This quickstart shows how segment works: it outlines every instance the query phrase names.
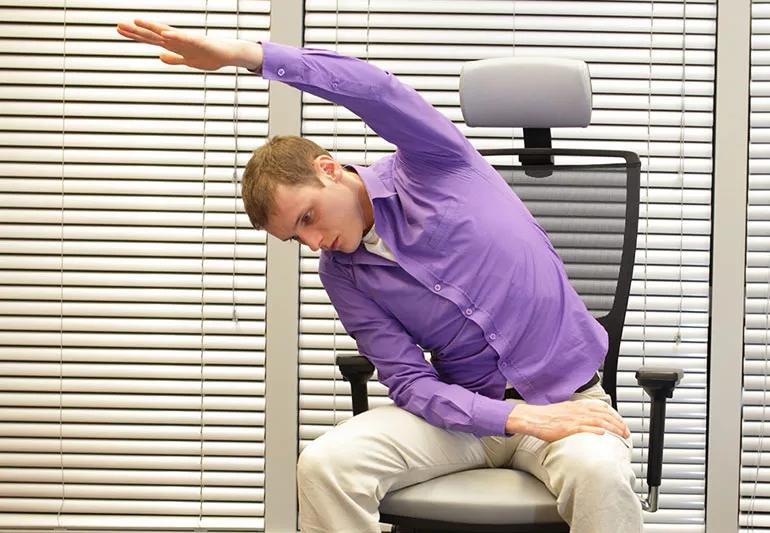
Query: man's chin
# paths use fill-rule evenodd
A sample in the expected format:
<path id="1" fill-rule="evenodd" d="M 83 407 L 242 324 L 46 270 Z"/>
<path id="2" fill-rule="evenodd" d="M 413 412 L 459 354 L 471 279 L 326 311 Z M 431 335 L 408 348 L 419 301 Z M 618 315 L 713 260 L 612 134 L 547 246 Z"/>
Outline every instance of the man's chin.
<path id="1" fill-rule="evenodd" d="M 361 244 L 361 242 L 359 242 L 354 249 L 348 249 L 351 247 L 348 245 L 342 245 L 338 248 L 338 252 L 350 254 L 355 252 Z"/>

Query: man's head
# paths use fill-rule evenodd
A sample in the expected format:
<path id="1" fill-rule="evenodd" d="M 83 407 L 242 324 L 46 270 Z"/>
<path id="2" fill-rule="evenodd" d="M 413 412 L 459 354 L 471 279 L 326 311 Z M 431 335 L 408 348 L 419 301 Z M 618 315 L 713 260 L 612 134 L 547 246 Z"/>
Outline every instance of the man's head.
<path id="1" fill-rule="evenodd" d="M 245 209 L 255 229 L 264 229 L 281 240 L 294 239 L 304 243 L 312 249 L 331 249 L 334 242 L 337 250 L 350 253 L 357 249 L 364 233 L 372 225 L 371 203 L 361 180 L 356 173 L 347 171 L 321 147 L 312 141 L 295 136 L 275 136 L 254 152 L 244 171 L 242 182 L 242 193 Z"/>

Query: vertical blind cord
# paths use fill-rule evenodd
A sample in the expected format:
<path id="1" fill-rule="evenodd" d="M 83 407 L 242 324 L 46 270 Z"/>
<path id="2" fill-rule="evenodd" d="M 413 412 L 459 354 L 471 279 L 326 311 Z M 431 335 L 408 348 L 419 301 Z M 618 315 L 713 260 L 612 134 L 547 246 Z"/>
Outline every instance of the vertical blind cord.
<path id="1" fill-rule="evenodd" d="M 336 396 L 337 382 L 336 378 L 337 370 L 336 364 L 337 354 L 336 338 L 337 322 L 337 312 L 332 304 L 333 316 L 333 329 L 332 333 L 333 353 L 332 364 L 333 390 L 332 394 L 333 426 L 337 425 L 337 401 Z M 337 129 L 337 104 L 333 102 L 333 151 L 335 160 L 338 160 Z M 335 0 L 335 52 L 339 53 L 338 47 L 339 45 L 339 0 Z"/>
<path id="2" fill-rule="evenodd" d="M 233 188 L 233 205 L 234 237 L 233 250 L 232 273 L 232 292 L 231 296 L 232 304 L 232 319 L 237 329 L 238 319 L 236 305 L 236 276 L 238 237 L 238 175 L 237 171 L 238 167 L 239 147 L 238 113 L 239 71 L 238 67 L 235 67 L 234 72 L 233 115 L 233 126 L 234 146 L 232 178 Z M 240 0 L 236 0 L 236 22 L 235 37 L 237 41 L 240 36 L 240 10 L 239 6 Z"/>
<path id="3" fill-rule="evenodd" d="M 687 29 L 686 31 L 687 13 L 687 0 L 684 0 L 683 6 L 682 39 L 682 68 L 681 81 L 680 138 L 680 147 L 678 177 L 680 185 L 680 201 L 679 206 L 680 210 L 679 241 L 679 290 L 678 325 L 675 338 L 675 344 L 677 352 L 681 343 L 682 321 L 683 301 L 684 297 L 683 286 L 683 250 L 684 200 L 684 178 L 685 174 L 684 163 L 685 129 L 686 91 L 686 52 L 687 48 L 686 43 Z"/>
<path id="4" fill-rule="evenodd" d="M 337 314 L 336 310 L 332 305 L 333 313 L 333 330 L 332 334 L 333 348 L 332 372 L 333 376 L 333 425 L 337 426 L 337 400 L 336 396 L 337 388 L 337 367 L 336 363 L 337 355 L 337 346 L 336 342 L 337 332 Z M 338 159 L 337 128 L 337 114 L 338 108 L 337 104 L 333 104 L 333 150 L 335 159 Z M 339 0 L 335 0 L 335 52 L 339 53 Z M 370 15 L 370 0 L 367 0 L 366 36 L 365 49 L 365 60 L 369 61 L 369 37 Z M 367 165 L 367 127 L 364 122 L 364 165 Z"/>
<path id="5" fill-rule="evenodd" d="M 62 80 L 62 130 L 61 143 L 62 147 L 61 156 L 61 194 L 60 233 L 60 328 L 59 395 L 59 445 L 60 467 L 62 494 L 57 514 L 57 527 L 61 527 L 61 516 L 65 499 L 65 488 L 63 454 L 63 374 L 63 311 L 64 289 L 63 279 L 64 271 L 64 237 L 65 175 L 65 153 L 66 97 L 66 51 L 67 29 L 67 4 L 66 0 L 63 6 L 63 15 L 64 21 L 63 25 Z"/>
<path id="6" fill-rule="evenodd" d="M 369 59 L 370 28 L 370 0 L 367 0 L 366 27 L 365 52 L 365 59 L 368 63 Z M 364 131 L 364 165 L 368 165 L 368 128 L 367 124 L 363 121 Z"/>
<path id="7" fill-rule="evenodd" d="M 511 22 L 512 26 L 512 37 L 511 42 L 512 46 L 511 51 L 511 55 L 515 57 L 515 25 L 516 1 L 514 0 L 512 2 Z M 515 128 L 511 128 L 511 148 L 515 150 Z M 515 165 L 516 156 L 512 154 L 511 157 L 511 166 Z"/>
<path id="8" fill-rule="evenodd" d="M 207 161 L 207 71 L 203 71 L 203 176 L 202 209 L 201 270 L 201 311 L 200 315 L 201 325 L 200 376 L 200 464 L 199 487 L 199 515 L 198 519 L 199 527 L 202 527 L 203 503 L 203 481 L 205 454 L 203 448 L 205 425 L 205 392 L 204 388 L 205 380 L 205 273 L 206 205 Z M 204 6 L 204 34 L 208 37 L 208 0 L 206 0 Z"/>
<path id="9" fill-rule="evenodd" d="M 642 331 L 642 366 L 645 366 L 646 356 L 647 301 L 648 291 L 647 285 L 648 271 L 648 256 L 649 214 L 650 169 L 651 153 L 651 126 L 652 104 L 652 76 L 654 28 L 655 16 L 654 17 L 655 1 L 651 0 L 650 5 L 650 25 L 648 67 L 648 109 L 646 163 L 644 193 L 644 253 L 643 276 L 643 308 Z M 647 449 L 643 444 L 641 450 L 640 473 L 640 484 L 644 493 L 645 470 L 647 463 L 645 456 Z M 645 407 L 646 399 L 644 390 L 640 387 L 640 402 L 642 407 L 640 421 L 640 431 L 643 438 L 645 430 Z"/>

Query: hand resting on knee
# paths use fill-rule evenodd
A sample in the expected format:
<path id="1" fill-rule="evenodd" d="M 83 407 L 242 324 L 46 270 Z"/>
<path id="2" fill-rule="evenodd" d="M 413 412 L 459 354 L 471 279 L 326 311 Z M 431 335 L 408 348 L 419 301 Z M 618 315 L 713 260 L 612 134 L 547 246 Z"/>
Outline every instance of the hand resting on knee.
<path id="1" fill-rule="evenodd" d="M 552 442 L 573 434 L 581 432 L 589 432 L 602 435 L 608 430 L 624 438 L 630 435 L 628 427 L 620 415 L 606 402 L 596 399 L 581 399 L 546 405 L 532 405 L 524 403 L 517 404 L 509 416 L 506 426 L 506 432 L 510 434 L 522 433 L 534 436 L 548 442 Z"/>

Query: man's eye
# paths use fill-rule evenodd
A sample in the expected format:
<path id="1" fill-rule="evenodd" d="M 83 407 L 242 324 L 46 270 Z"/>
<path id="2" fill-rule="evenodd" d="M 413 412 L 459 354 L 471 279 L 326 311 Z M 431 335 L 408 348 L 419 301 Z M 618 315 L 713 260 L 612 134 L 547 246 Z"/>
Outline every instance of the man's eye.
<path id="1" fill-rule="evenodd" d="M 306 213 L 303 218 L 303 222 L 307 224 L 308 223 L 311 221 L 312 217 L 310 216 L 310 212 Z"/>

